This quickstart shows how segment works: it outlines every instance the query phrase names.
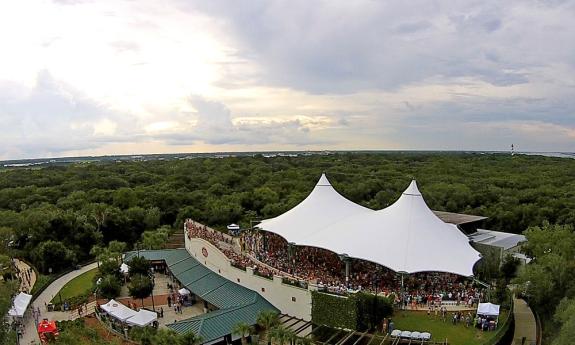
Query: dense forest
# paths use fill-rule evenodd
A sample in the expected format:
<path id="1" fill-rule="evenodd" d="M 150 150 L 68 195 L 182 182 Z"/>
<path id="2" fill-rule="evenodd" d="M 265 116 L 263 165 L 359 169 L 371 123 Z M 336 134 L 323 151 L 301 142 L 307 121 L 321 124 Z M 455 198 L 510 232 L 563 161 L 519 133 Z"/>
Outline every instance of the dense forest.
<path id="1" fill-rule="evenodd" d="M 255 220 L 276 216 L 296 205 L 309 194 L 323 171 L 336 189 L 347 198 L 374 209 L 384 208 L 395 201 L 414 177 L 431 209 L 488 216 L 484 226 L 489 229 L 526 234 L 529 242 L 524 251 L 536 259 L 517 273 L 505 263 L 501 271 L 507 280 L 500 287 L 514 281 L 524 288 L 521 292 L 539 314 L 544 324 L 544 339 L 555 345 L 570 344 L 575 334 L 575 197 L 575 160 L 537 156 L 467 153 L 397 153 L 340 153 L 325 155 L 268 158 L 258 155 L 251 157 L 208 158 L 137 161 L 79 163 L 38 168 L 0 168 L 0 266 L 7 267 L 8 254 L 29 259 L 42 273 L 58 273 L 100 255 L 107 248 L 118 247 L 117 253 L 138 243 L 140 248 L 154 248 L 164 244 L 170 231 L 180 231 L 184 219 L 190 217 L 220 229 L 233 222 L 248 227 Z"/>
<path id="2" fill-rule="evenodd" d="M 386 207 L 397 199 L 412 178 L 416 179 L 427 202 L 432 209 L 488 216 L 485 227 L 491 229 L 519 233 L 531 226 L 540 225 L 546 220 L 552 223 L 575 225 L 575 160 L 534 156 L 512 156 L 504 154 L 414 153 L 338 153 L 329 155 L 266 158 L 262 156 L 234 158 L 202 158 L 198 159 L 96 163 L 49 167 L 38 169 L 0 169 L 0 225 L 5 233 L 12 233 L 13 244 L 22 256 L 29 259 L 45 272 L 50 268 L 55 272 L 90 258 L 90 250 L 95 243 L 106 244 L 113 240 L 134 244 L 145 230 L 153 230 L 165 224 L 180 229 L 184 218 L 190 217 L 220 229 L 233 222 L 248 226 L 252 220 L 276 216 L 302 201 L 311 190 L 322 172 L 326 172 L 334 187 L 347 198 L 374 209 Z"/>

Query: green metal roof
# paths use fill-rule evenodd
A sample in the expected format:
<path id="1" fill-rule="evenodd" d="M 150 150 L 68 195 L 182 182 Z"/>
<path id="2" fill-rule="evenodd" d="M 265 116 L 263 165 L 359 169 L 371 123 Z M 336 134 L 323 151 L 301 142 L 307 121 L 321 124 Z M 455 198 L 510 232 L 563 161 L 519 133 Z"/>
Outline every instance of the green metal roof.
<path id="1" fill-rule="evenodd" d="M 175 277 L 185 286 L 192 284 L 194 282 L 199 280 L 208 275 L 212 274 L 213 272 L 200 264 L 191 269 L 183 272 Z"/>
<path id="2" fill-rule="evenodd" d="M 257 294 L 257 293 L 229 281 L 227 283 L 201 297 L 210 303 L 224 309 L 239 305 L 243 305 L 253 303 Z"/>
<path id="3" fill-rule="evenodd" d="M 125 255 L 124 261 L 130 261 L 134 257 L 139 255 L 145 258 L 150 261 L 159 261 L 164 260 L 168 266 L 186 258 L 191 257 L 188 252 L 184 249 L 166 249 L 164 250 L 144 250 L 127 252 Z"/>
<path id="4" fill-rule="evenodd" d="M 257 318 L 262 310 L 278 310 L 260 296 L 258 294 L 255 301 L 249 304 L 219 310 L 167 325 L 170 328 L 181 334 L 184 334 L 192 331 L 196 334 L 201 336 L 204 342 L 209 342 L 225 336 L 229 334 L 235 325 L 239 322 L 245 322 L 248 324 L 253 325 L 257 323 Z"/>
<path id="5" fill-rule="evenodd" d="M 174 264 L 170 266 L 169 267 L 170 271 L 175 275 L 178 275 L 195 267 L 201 264 L 191 256 Z"/>
<path id="6" fill-rule="evenodd" d="M 279 311 L 275 307 L 256 292 L 226 279 L 202 265 L 184 249 L 168 249 L 166 250 L 141 250 L 139 255 L 151 261 L 157 261 L 164 260 L 176 278 L 189 290 L 219 309 L 215 311 L 167 325 L 170 328 L 181 334 L 192 331 L 203 338 L 204 343 L 229 335 L 233 326 L 239 322 L 244 322 L 250 325 L 255 325 L 260 311 L 267 310 Z M 126 262 L 139 253 L 135 252 L 128 252 L 125 256 Z"/>
<path id="7" fill-rule="evenodd" d="M 217 289 L 228 282 L 228 280 L 214 273 L 211 273 L 206 275 L 200 279 L 193 282 L 185 285 L 188 289 L 204 299 L 204 295 L 205 295 Z M 217 308 L 222 308 L 219 304 L 214 304 Z"/>

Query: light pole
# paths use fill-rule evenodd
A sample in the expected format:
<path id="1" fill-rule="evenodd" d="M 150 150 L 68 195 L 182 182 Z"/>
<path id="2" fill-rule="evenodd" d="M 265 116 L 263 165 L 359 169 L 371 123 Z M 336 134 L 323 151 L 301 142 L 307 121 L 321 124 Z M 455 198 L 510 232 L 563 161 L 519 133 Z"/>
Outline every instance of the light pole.
<path id="1" fill-rule="evenodd" d="M 339 255 L 340 260 L 345 263 L 345 278 L 346 288 L 350 287 L 349 286 L 349 282 L 350 266 L 350 259 L 348 254 L 344 253 L 343 253 Z"/>
<path id="2" fill-rule="evenodd" d="M 155 313 L 155 303 L 153 293 L 154 288 L 155 284 L 155 280 L 152 272 L 151 278 L 152 286 L 151 295 L 153 310 Z"/>

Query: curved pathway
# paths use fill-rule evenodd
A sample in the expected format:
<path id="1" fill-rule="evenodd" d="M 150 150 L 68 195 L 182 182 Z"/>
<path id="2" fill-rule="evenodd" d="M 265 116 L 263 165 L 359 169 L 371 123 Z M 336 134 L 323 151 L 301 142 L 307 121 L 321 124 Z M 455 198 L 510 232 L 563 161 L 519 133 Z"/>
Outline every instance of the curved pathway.
<path id="1" fill-rule="evenodd" d="M 51 283 L 34 301 L 32 307 L 36 309 L 39 308 L 41 312 L 40 318 L 47 318 L 54 321 L 71 320 L 75 319 L 79 317 L 77 311 L 57 312 L 46 312 L 46 306 L 61 289 L 64 285 L 73 279 L 82 274 L 97 267 L 97 263 L 94 262 L 79 269 L 68 273 Z M 25 321 L 25 332 L 20 342 L 23 345 L 40 344 L 34 320 L 29 314 Z M 93 302 L 88 305 L 88 310 L 85 315 L 94 311 L 95 302 Z"/>
<path id="2" fill-rule="evenodd" d="M 515 298 L 514 301 L 514 309 L 515 327 L 513 341 L 512 345 L 536 345 L 536 340 L 537 328 L 534 315 L 527 303 L 522 299 Z"/>

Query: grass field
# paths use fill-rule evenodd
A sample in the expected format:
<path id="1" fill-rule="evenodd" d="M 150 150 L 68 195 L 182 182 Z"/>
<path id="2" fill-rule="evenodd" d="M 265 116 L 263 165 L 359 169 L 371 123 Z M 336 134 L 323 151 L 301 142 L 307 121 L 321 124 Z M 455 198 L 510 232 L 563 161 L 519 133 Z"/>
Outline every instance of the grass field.
<path id="1" fill-rule="evenodd" d="M 92 287 L 92 283 L 93 279 L 98 272 L 97 268 L 91 270 L 84 273 L 70 281 L 61 289 L 59 294 L 55 295 L 51 303 L 55 303 L 60 301 L 60 296 L 61 294 L 62 301 L 78 296 L 85 294 Z"/>
<path id="2" fill-rule="evenodd" d="M 448 313 L 447 321 L 443 322 L 441 319 L 434 316 L 428 317 L 426 312 L 397 311 L 393 319 L 395 325 L 395 329 L 411 331 L 430 332 L 434 341 L 442 341 L 446 339 L 450 345 L 479 345 L 484 343 L 492 337 L 496 335 L 496 332 L 484 332 L 472 327 L 468 328 L 462 323 L 454 325 L 451 322 L 452 313 Z M 507 317 L 507 311 L 503 311 L 499 318 L 501 327 L 504 321 Z"/>

